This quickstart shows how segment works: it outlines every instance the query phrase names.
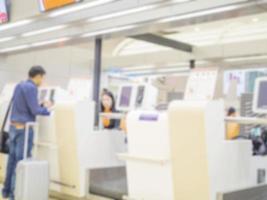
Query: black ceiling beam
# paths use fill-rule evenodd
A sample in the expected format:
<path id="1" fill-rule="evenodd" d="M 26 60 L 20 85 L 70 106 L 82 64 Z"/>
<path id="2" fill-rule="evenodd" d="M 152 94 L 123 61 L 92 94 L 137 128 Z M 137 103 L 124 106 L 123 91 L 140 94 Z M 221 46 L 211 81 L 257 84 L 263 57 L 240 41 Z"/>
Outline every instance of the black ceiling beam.
<path id="1" fill-rule="evenodd" d="M 132 38 L 156 44 L 162 46 L 172 48 L 177 50 L 186 52 L 191 53 L 193 52 L 193 46 L 189 44 L 185 43 L 170 39 L 158 35 L 147 33 L 149 34 L 144 34 L 133 36 L 130 37 Z"/>

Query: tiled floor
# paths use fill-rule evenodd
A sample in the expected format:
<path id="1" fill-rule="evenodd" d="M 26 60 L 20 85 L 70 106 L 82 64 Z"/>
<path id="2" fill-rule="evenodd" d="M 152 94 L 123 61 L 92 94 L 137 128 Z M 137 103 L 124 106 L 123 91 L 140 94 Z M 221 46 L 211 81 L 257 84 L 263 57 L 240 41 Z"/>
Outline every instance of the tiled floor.
<path id="1" fill-rule="evenodd" d="M 90 196 L 90 200 L 110 200 L 112 199 L 103 198 L 94 196 Z M 9 200 L 7 199 L 3 199 L 0 193 L 0 200 Z M 53 198 L 48 199 L 51 200 L 57 200 L 59 199 Z M 0 184 L 0 192 L 2 190 L 2 186 Z M 70 198 L 67 199 L 70 200 Z"/>
<path id="2" fill-rule="evenodd" d="M 1 193 L 0 195 L 0 200 L 9 200 L 7 199 L 3 199 Z M 0 186 L 0 192 L 2 190 L 2 186 Z M 48 199 L 51 200 L 57 200 L 53 198 L 54 199 Z"/>

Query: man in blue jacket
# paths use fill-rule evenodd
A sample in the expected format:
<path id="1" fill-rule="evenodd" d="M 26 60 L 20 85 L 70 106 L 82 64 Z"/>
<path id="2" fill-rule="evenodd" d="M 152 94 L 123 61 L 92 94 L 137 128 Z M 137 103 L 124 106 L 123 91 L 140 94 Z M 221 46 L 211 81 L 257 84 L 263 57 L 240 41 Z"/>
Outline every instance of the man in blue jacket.
<path id="1" fill-rule="evenodd" d="M 48 108 L 52 105 L 49 103 L 45 103 L 41 106 L 38 101 L 38 87 L 43 83 L 44 77 L 46 73 L 44 69 L 40 66 L 35 66 L 30 69 L 29 74 L 29 79 L 18 84 L 15 89 L 12 100 L 12 107 L 11 111 L 10 120 L 11 124 L 9 134 L 9 155 L 7 167 L 6 178 L 4 183 L 4 187 L 2 193 L 4 198 L 10 198 L 10 200 L 14 200 L 15 180 L 15 175 L 16 167 L 18 162 L 23 159 L 24 143 L 25 132 L 26 124 L 30 122 L 35 122 L 37 115 L 41 115 L 45 116 L 50 114 Z M 31 151 L 33 147 L 33 130 L 30 130 L 28 144 L 28 156 L 31 157 Z"/>

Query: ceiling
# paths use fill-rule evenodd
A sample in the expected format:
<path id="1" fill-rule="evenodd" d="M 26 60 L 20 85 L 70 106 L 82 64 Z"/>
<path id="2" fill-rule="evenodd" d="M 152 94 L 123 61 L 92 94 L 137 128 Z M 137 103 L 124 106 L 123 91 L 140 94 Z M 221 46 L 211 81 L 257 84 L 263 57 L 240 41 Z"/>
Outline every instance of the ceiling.
<path id="1" fill-rule="evenodd" d="M 189 66 L 189 60 L 197 60 L 197 65 L 219 65 L 223 67 L 242 66 L 254 64 L 257 66 L 265 64 L 267 60 L 267 10 L 263 7 L 267 5 L 266 1 L 227 0 L 223 1 L 219 0 L 197 0 L 184 3 L 176 2 L 169 0 L 118 0 L 108 4 L 94 8 L 86 9 L 72 15 L 65 15 L 54 18 L 50 16 L 53 12 L 27 18 L 32 21 L 25 25 L 5 30 L 2 30 L 0 25 L 0 55 L 7 56 L 10 54 L 19 54 L 40 49 L 48 49 L 57 46 L 67 46 L 72 45 L 78 47 L 88 53 L 88 59 L 92 60 L 93 56 L 94 48 L 93 40 L 97 37 L 101 37 L 105 39 L 103 46 L 103 67 L 108 69 L 112 68 L 124 68 L 125 73 L 132 73 L 128 71 L 141 71 L 153 69 L 157 70 L 170 68 L 170 74 L 173 68 L 178 66 L 182 69 Z M 135 35 L 148 32 L 153 33 L 172 40 L 186 43 L 193 46 L 193 53 L 184 52 L 138 40 L 127 38 L 127 36 Z M 115 12 L 119 10 L 137 8 L 143 8 L 138 11 L 119 17 L 112 17 L 94 22 L 87 22 L 91 19 L 95 16 L 103 16 L 109 12 Z M 32 31 L 44 30 L 50 27 L 52 31 L 35 34 Z M 149 5 L 163 5 L 150 10 L 145 7 Z M 229 8 L 219 12 L 218 7 Z M 208 14 L 203 12 L 207 10 L 212 11 Z M 90 33 L 88 37 L 82 37 L 83 35 Z M 13 38 L 4 42 L 5 38 Z M 14 47 L 22 47 L 17 49 L 11 49 Z M 121 27 L 127 27 L 124 29 L 118 30 Z M 215 7 L 217 12 L 211 10 Z M 112 30 L 106 32 L 102 30 Z"/>
<path id="2" fill-rule="evenodd" d="M 234 18 L 255 13 L 261 13 L 266 11 L 261 7 L 267 5 L 265 0 L 191 0 L 97 0 L 85 0 L 83 3 L 46 13 L 39 13 L 37 5 L 29 8 L 35 9 L 32 16 L 0 26 L 0 54 L 8 54 L 21 51 L 26 51 L 37 48 L 45 48 L 60 44 L 74 44 L 87 42 L 97 37 L 111 38 L 121 36 L 134 35 L 149 32 L 157 32 L 175 27 L 182 27 L 188 24 L 197 24 L 220 19 Z M 25 6 L 21 4 L 21 1 L 15 0 L 14 5 L 16 11 L 26 13 L 25 9 L 18 10 L 19 6 L 22 8 L 28 6 L 33 3 L 33 0 L 28 1 L 24 1 Z M 187 37 L 180 34 L 182 40 L 188 41 Z M 188 16 L 193 13 L 193 17 Z"/>
<path id="3" fill-rule="evenodd" d="M 265 13 L 257 14 L 248 16 L 231 19 L 217 21 L 174 28 L 164 30 L 156 34 L 158 34 L 169 39 L 186 43 L 196 47 L 208 46 L 220 44 L 227 44 L 250 41 L 261 40 L 267 40 L 267 12 Z M 132 39 L 125 39 L 114 49 L 113 54 L 114 56 L 118 56 L 140 54 L 152 52 L 166 51 L 171 49 L 169 48 L 147 42 L 139 41 Z"/>

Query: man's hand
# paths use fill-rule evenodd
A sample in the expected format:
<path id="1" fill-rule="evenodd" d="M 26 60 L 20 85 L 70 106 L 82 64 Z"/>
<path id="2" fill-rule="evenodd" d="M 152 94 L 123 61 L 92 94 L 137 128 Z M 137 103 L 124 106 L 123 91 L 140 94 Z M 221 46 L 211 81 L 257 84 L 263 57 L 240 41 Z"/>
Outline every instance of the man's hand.
<path id="1" fill-rule="evenodd" d="M 47 102 L 43 102 L 42 104 L 45 108 L 50 109 L 55 105 L 50 101 L 45 101 Z"/>

